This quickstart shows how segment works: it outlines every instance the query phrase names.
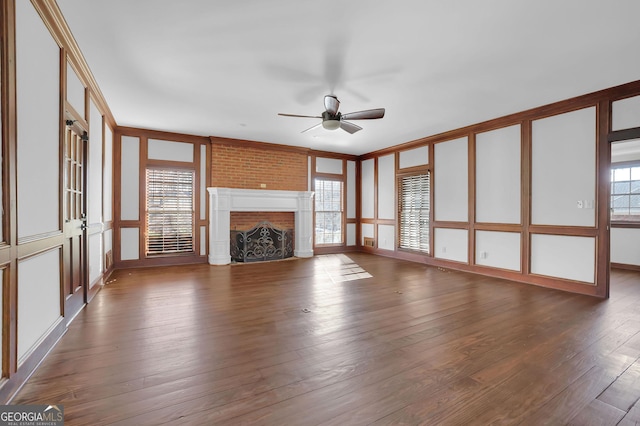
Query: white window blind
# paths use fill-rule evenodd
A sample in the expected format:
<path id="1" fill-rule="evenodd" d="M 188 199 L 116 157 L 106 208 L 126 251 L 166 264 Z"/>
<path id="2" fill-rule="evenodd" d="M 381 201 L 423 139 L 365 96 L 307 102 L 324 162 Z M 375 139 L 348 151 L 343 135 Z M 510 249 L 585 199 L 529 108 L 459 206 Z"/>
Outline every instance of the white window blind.
<path id="1" fill-rule="evenodd" d="M 342 221 L 343 210 L 342 195 L 343 183 L 340 181 L 319 179 L 315 179 L 315 243 L 319 245 L 324 244 L 339 244 L 343 242 Z"/>
<path id="2" fill-rule="evenodd" d="M 415 175 L 401 178 L 400 199 L 400 248 L 420 251 L 429 253 L 429 225 L 430 203 L 430 173 Z"/>
<path id="3" fill-rule="evenodd" d="M 146 189 L 147 193 L 146 214 L 146 251 L 147 255 L 193 252 L 194 192 L 194 174 L 193 170 L 169 169 L 162 169 L 148 168 L 146 172 Z"/>

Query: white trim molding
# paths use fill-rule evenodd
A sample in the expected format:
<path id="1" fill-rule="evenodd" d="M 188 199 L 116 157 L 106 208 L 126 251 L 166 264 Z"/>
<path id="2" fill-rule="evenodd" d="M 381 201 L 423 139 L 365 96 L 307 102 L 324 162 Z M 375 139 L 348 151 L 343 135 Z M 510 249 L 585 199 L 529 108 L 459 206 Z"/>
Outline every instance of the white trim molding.
<path id="1" fill-rule="evenodd" d="M 209 230 L 209 264 L 214 265 L 225 265 L 231 263 L 230 250 L 230 211 L 247 212 L 295 212 L 295 235 L 294 256 L 299 257 L 313 257 L 313 192 L 304 191 L 262 190 L 208 187 L 209 197 L 210 225 Z"/>

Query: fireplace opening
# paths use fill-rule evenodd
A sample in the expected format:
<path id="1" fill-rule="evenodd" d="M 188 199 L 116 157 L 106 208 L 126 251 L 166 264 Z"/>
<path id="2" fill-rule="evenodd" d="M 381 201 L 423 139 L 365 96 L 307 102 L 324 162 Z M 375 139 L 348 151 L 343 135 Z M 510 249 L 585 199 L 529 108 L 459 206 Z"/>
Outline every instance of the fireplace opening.
<path id="1" fill-rule="evenodd" d="M 292 257 L 294 252 L 294 233 L 292 229 L 282 229 L 276 228 L 270 221 L 262 221 L 250 229 L 241 231 L 237 230 L 230 231 L 230 253 L 232 261 L 245 263 L 252 262 L 267 261 L 284 259 Z"/>

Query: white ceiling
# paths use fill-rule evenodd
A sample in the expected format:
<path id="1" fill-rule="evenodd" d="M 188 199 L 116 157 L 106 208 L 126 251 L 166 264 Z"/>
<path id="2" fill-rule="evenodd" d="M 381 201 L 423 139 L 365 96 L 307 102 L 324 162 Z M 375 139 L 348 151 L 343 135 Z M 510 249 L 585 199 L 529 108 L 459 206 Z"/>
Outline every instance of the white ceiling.
<path id="1" fill-rule="evenodd" d="M 119 125 L 207 136 L 217 136 L 297 146 L 349 154 L 362 154 L 560 100 L 640 79 L 639 30 L 640 0 L 457 0 L 338 1 L 270 0 L 221 1 L 204 0 L 57 0 L 77 41 Z M 340 130 L 299 133 L 320 120 L 279 117 L 277 112 L 318 116 L 324 109 L 323 96 L 332 93 L 340 99 L 342 113 L 381 107 L 387 108 L 384 119 L 356 121 L 365 129 L 352 135 Z"/>

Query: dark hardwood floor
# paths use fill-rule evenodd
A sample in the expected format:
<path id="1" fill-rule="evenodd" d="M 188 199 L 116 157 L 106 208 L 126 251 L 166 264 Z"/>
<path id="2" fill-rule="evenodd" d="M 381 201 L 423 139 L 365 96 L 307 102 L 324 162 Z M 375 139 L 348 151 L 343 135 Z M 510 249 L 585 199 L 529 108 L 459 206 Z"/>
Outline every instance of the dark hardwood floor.
<path id="1" fill-rule="evenodd" d="M 640 419 L 640 272 L 612 271 L 612 298 L 604 300 L 359 253 L 255 264 L 214 267 L 203 265 L 115 271 L 111 281 L 70 325 L 70 329 L 11 403 L 64 404 L 66 425 L 225 424 L 309 425 L 402 424 L 516 424 L 635 425 Z"/>

